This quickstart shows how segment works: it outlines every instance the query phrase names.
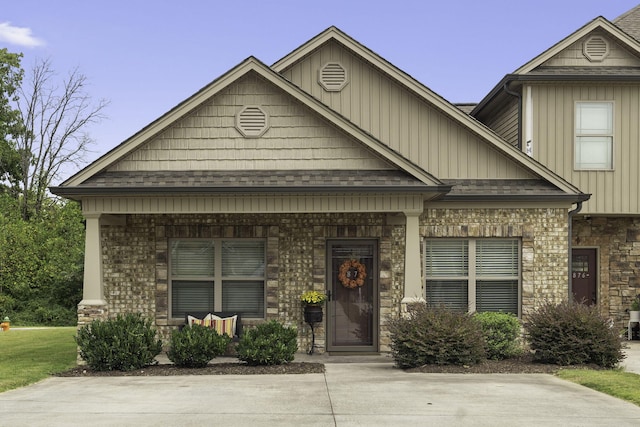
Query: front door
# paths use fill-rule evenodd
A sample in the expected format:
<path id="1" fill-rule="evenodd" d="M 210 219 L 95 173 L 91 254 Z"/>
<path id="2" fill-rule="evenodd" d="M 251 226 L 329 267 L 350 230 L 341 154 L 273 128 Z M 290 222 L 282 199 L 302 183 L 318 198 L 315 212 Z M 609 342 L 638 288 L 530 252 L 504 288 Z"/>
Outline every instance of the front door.
<path id="1" fill-rule="evenodd" d="M 585 303 L 589 305 L 596 304 L 597 300 L 597 249 L 573 249 L 572 252 L 571 274 L 572 280 L 572 291 L 575 302 Z"/>
<path id="2" fill-rule="evenodd" d="M 327 286 L 330 296 L 327 306 L 327 349 L 331 351 L 358 352 L 356 351 L 370 352 L 378 350 L 378 319 L 377 242 L 370 240 L 342 240 L 328 242 L 327 249 Z"/>

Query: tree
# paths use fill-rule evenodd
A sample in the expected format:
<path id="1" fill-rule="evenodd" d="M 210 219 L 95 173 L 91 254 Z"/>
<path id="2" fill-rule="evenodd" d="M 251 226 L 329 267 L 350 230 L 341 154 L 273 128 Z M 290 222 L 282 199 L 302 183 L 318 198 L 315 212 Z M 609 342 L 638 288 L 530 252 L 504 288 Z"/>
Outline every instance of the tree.
<path id="1" fill-rule="evenodd" d="M 14 145 L 14 140 L 22 131 L 21 119 L 19 110 L 12 108 L 11 103 L 18 101 L 17 92 L 23 77 L 23 71 L 20 66 L 21 54 L 9 53 L 4 47 L 0 52 L 0 193 L 6 191 L 7 187 L 15 187 L 21 179 L 20 156 Z"/>
<path id="2" fill-rule="evenodd" d="M 87 77 L 79 72 L 77 68 L 71 71 L 58 85 L 55 81 L 56 75 L 49 60 L 39 60 L 30 71 L 26 84 L 21 85 L 19 91 L 20 98 L 17 103 L 25 129 L 17 139 L 17 147 L 21 157 L 21 180 L 20 184 L 23 197 L 21 199 L 21 214 L 24 219 L 40 215 L 47 200 L 47 189 L 53 180 L 57 178 L 62 168 L 72 166 L 78 167 L 83 163 L 93 141 L 86 131 L 87 126 L 103 119 L 103 111 L 109 103 L 103 99 L 94 104 L 86 91 L 88 83 Z"/>

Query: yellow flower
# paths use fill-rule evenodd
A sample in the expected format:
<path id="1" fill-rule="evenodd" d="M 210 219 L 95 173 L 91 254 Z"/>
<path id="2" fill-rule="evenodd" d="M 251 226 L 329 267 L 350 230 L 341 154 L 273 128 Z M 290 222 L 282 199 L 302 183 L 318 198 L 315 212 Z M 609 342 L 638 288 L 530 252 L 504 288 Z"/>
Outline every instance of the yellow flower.
<path id="1" fill-rule="evenodd" d="M 305 304 L 321 304 L 325 302 L 327 298 L 326 294 L 318 292 L 319 291 L 305 291 L 301 296 L 301 301 Z"/>

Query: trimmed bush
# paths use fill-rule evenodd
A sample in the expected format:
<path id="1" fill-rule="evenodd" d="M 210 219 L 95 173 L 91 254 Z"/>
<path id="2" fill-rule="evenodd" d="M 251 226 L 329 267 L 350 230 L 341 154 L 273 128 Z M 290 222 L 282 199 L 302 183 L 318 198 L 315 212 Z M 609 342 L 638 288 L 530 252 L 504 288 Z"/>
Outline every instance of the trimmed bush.
<path id="1" fill-rule="evenodd" d="M 484 340 L 482 331 L 478 322 L 469 314 L 449 310 L 443 307 L 432 307 L 422 304 L 416 304 L 409 307 L 407 317 L 393 318 L 389 319 L 388 324 L 390 332 L 392 355 L 397 366 L 401 368 L 411 368 L 429 364 L 442 365 L 469 365 L 478 363 L 485 358 Z"/>
<path id="2" fill-rule="evenodd" d="M 488 359 L 499 360 L 516 356 L 522 353 L 522 348 L 519 342 L 521 327 L 519 320 L 515 315 L 509 313 L 489 312 L 483 312 L 474 314 L 475 319 L 479 322 L 484 335 L 486 352 Z"/>
<path id="3" fill-rule="evenodd" d="M 297 343 L 297 332 L 295 328 L 290 327 L 286 327 L 274 320 L 261 324 L 254 328 L 245 330 L 237 346 L 238 359 L 252 365 L 278 365 L 292 361 L 298 348 Z"/>
<path id="4" fill-rule="evenodd" d="M 564 302 L 559 304 L 546 303 L 529 315 L 528 321 L 525 325 L 526 335 L 531 348 L 534 352 L 534 357 L 537 361 L 561 365 L 594 364 L 603 367 L 610 368 L 614 366 L 625 357 L 622 351 L 622 345 L 618 329 L 610 328 L 607 319 L 600 315 L 596 306 L 589 306 L 572 302 Z"/>
<path id="5" fill-rule="evenodd" d="M 228 335 L 219 335 L 215 329 L 193 324 L 191 327 L 185 327 L 181 330 L 174 330 L 171 335 L 170 342 L 170 348 L 167 354 L 168 358 L 179 367 L 196 368 L 204 367 L 214 358 L 224 353 L 231 339 Z"/>
<path id="6" fill-rule="evenodd" d="M 114 370 L 129 371 L 141 368 L 155 363 L 155 358 L 161 351 L 161 341 L 156 338 L 156 331 L 152 328 L 150 320 L 145 320 L 138 314 L 128 314 L 126 315 L 118 315 L 115 319 L 105 320 L 97 320 L 80 328 L 75 339 L 79 347 L 81 358 L 93 369 L 99 371 L 110 371 Z"/>

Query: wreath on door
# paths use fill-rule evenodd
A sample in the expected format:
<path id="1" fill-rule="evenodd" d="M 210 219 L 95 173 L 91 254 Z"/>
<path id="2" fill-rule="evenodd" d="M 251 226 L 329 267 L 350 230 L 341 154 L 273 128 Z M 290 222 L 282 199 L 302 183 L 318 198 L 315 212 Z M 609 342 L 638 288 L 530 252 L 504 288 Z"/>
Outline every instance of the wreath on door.
<path id="1" fill-rule="evenodd" d="M 344 287 L 353 289 L 364 285 L 364 282 L 367 275 L 365 266 L 355 259 L 351 259 L 344 262 L 343 263 L 340 268 L 338 278 Z"/>

